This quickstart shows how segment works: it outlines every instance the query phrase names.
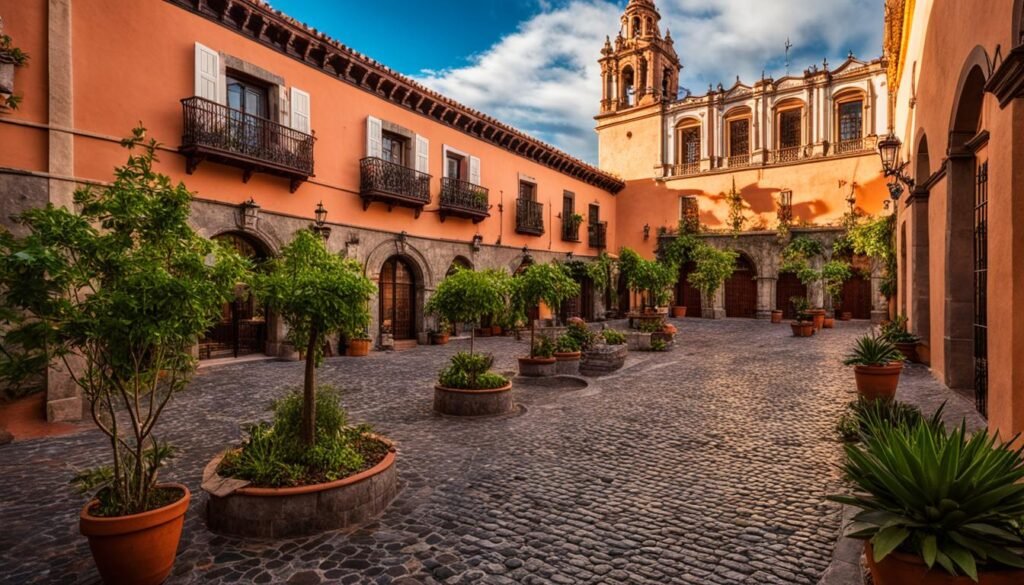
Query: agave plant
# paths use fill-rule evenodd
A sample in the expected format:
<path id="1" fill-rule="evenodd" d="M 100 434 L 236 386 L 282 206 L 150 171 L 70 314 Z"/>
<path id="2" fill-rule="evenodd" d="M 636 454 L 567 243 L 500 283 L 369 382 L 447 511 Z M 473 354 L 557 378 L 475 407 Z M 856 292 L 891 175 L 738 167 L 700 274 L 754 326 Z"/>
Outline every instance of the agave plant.
<path id="1" fill-rule="evenodd" d="M 884 366 L 894 362 L 905 361 L 905 357 L 890 341 L 881 336 L 867 335 L 857 340 L 856 346 L 843 363 L 848 366 L 854 365 L 865 366 Z"/>
<path id="2" fill-rule="evenodd" d="M 891 424 L 878 417 L 869 417 L 869 432 L 863 434 L 863 445 L 846 445 L 845 473 L 859 491 L 852 495 L 832 496 L 828 499 L 862 509 L 846 535 L 871 542 L 875 562 L 880 562 L 895 551 L 918 556 L 930 569 L 937 565 L 952 575 L 966 575 L 977 583 L 979 570 L 1014 568 L 1024 568 L 1024 483 L 1024 458 L 1021 449 L 1012 449 L 1011 444 L 998 442 L 996 437 L 985 432 L 969 436 L 964 426 L 948 431 L 936 418 L 916 424 Z"/>

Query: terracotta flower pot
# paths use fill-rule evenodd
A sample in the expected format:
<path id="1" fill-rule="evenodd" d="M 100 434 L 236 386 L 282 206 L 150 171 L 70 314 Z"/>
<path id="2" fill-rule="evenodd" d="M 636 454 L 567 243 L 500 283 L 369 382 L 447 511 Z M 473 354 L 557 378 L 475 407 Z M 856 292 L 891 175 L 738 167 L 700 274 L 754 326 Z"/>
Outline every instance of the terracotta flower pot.
<path id="1" fill-rule="evenodd" d="M 839 320 L 842 321 L 848 321 L 852 320 L 853 317 L 852 312 L 842 312 L 840 315 Z"/>
<path id="2" fill-rule="evenodd" d="M 684 318 L 686 315 L 687 307 L 683 306 L 672 306 L 672 317 L 677 318 Z"/>
<path id="3" fill-rule="evenodd" d="M 784 313 L 780 310 L 773 310 L 771 313 L 771 323 L 776 324 L 781 324 L 782 322 Z"/>
<path id="4" fill-rule="evenodd" d="M 572 361 L 581 359 L 582 352 L 577 351 L 575 352 L 555 352 L 554 357 L 556 361 Z"/>
<path id="5" fill-rule="evenodd" d="M 907 361 L 914 363 L 920 363 L 920 358 L 918 354 L 918 342 L 912 343 L 895 343 L 896 348 L 907 358 Z"/>
<path id="6" fill-rule="evenodd" d="M 557 361 L 555 357 L 548 358 L 534 357 L 518 357 L 519 369 L 519 375 L 527 377 L 545 377 L 554 376 L 557 372 Z"/>
<path id="7" fill-rule="evenodd" d="M 432 343 L 436 345 L 445 345 L 449 343 L 449 337 L 450 337 L 448 333 L 434 333 L 431 337 Z"/>
<path id="8" fill-rule="evenodd" d="M 97 503 L 94 499 L 83 508 L 80 514 L 80 531 L 88 540 L 97 569 L 106 585 L 160 585 L 172 571 L 182 531 L 184 517 L 190 501 L 190 492 L 186 486 L 179 484 L 163 484 L 159 487 L 179 489 L 184 495 L 178 500 L 167 506 L 139 514 L 120 517 L 101 517 L 92 515 L 90 511 Z"/>
<path id="9" fill-rule="evenodd" d="M 903 365 L 903 362 L 894 362 L 884 366 L 855 366 L 854 370 L 857 388 L 860 395 L 869 400 L 886 399 L 891 399 L 895 397 Z"/>
<path id="10" fill-rule="evenodd" d="M 1024 583 L 1024 570 L 1011 569 L 990 571 L 978 570 L 979 582 L 975 584 L 968 576 L 951 576 L 938 565 L 930 571 L 921 558 L 912 555 L 896 552 L 889 554 L 881 563 L 874 563 L 871 544 L 866 542 L 865 549 L 867 563 L 875 585 L 1015 585 Z"/>
<path id="11" fill-rule="evenodd" d="M 813 317 L 813 322 L 815 330 L 820 330 L 823 328 L 826 314 L 826 311 L 823 309 L 816 309 L 808 311 Z"/>
<path id="12" fill-rule="evenodd" d="M 494 336 L 500 336 L 503 334 L 503 330 L 501 326 L 496 326 L 496 325 L 491 328 L 493 337 Z"/>
<path id="13" fill-rule="evenodd" d="M 371 340 L 369 339 L 354 339 L 349 342 L 347 354 L 350 356 L 355 357 L 364 357 L 369 355 Z"/>
<path id="14" fill-rule="evenodd" d="M 832 317 L 824 316 L 823 327 L 825 329 L 833 329 L 835 324 L 834 318 Z"/>
<path id="15" fill-rule="evenodd" d="M 809 321 L 795 321 L 790 323 L 794 337 L 812 337 L 815 331 L 813 322 Z"/>

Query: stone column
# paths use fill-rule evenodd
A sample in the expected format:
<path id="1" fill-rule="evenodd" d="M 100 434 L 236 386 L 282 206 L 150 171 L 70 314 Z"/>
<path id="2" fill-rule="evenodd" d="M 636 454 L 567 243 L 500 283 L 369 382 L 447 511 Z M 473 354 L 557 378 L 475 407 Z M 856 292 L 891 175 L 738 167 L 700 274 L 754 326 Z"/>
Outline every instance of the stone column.
<path id="1" fill-rule="evenodd" d="M 909 235 L 909 261 L 910 265 L 908 289 L 911 320 L 910 327 L 912 331 L 926 342 L 930 344 L 930 295 L 929 266 L 930 258 L 929 245 L 928 192 L 922 188 L 914 191 L 912 202 L 909 205 L 908 210 L 911 215 L 910 222 L 911 231 Z"/>
<path id="2" fill-rule="evenodd" d="M 722 319 L 726 317 L 725 307 L 724 309 L 725 296 L 724 285 L 711 297 L 702 293 L 702 317 L 708 319 Z"/>
<path id="3" fill-rule="evenodd" d="M 777 278 L 768 276 L 757 276 L 758 297 L 758 301 L 756 317 L 759 319 L 770 319 L 772 310 L 775 308 Z"/>

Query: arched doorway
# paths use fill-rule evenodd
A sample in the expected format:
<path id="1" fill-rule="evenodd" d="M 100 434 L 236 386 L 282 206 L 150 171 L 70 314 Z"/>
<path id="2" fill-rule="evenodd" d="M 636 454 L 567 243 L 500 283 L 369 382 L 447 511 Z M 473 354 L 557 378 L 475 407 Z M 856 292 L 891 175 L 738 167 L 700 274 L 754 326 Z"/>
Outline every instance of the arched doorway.
<path id="1" fill-rule="evenodd" d="M 379 282 L 380 320 L 382 331 L 391 334 L 396 341 L 416 339 L 415 311 L 416 291 L 416 277 L 412 267 L 403 257 L 393 256 L 386 261 L 381 270 Z"/>
<path id="2" fill-rule="evenodd" d="M 756 270 L 748 257 L 742 255 L 737 259 L 735 272 L 726 280 L 724 287 L 726 316 L 732 318 L 744 318 L 755 319 L 757 314 L 757 291 Z"/>
<path id="3" fill-rule="evenodd" d="M 219 321 L 203 336 L 199 343 L 199 356 L 200 360 L 234 358 L 266 352 L 267 330 L 267 311 L 254 295 L 242 288 L 235 300 L 222 305 Z M 232 232 L 216 236 L 212 238 L 231 247 L 242 256 L 251 260 L 257 268 L 269 257 L 266 247 L 260 242 L 246 235 Z"/>
<path id="4" fill-rule="evenodd" d="M 702 317 L 702 300 L 700 291 L 689 282 L 689 275 L 695 271 L 696 267 L 695 263 L 691 262 L 686 262 L 680 269 L 679 279 L 676 285 L 676 305 L 686 307 L 687 309 L 687 316 L 696 317 Z"/>
<path id="5" fill-rule="evenodd" d="M 784 319 L 796 319 L 796 311 L 792 302 L 793 297 L 807 298 L 808 294 L 807 286 L 799 279 L 795 273 L 789 272 L 784 272 L 779 274 L 776 284 L 776 309 L 783 311 Z"/>

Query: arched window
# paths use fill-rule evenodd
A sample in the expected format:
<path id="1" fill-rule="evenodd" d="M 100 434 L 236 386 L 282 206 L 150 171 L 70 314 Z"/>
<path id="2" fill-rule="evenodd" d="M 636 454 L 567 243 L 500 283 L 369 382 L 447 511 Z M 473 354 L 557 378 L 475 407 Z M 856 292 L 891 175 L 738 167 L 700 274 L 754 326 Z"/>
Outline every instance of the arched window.
<path id="1" fill-rule="evenodd" d="M 638 16 L 633 18 L 633 37 L 639 37 L 641 34 L 641 20 Z"/>
<path id="2" fill-rule="evenodd" d="M 694 119 L 685 119 L 676 125 L 676 164 L 675 175 L 685 175 L 696 174 L 699 170 L 701 155 L 701 127 L 700 122 Z"/>
<path id="3" fill-rule="evenodd" d="M 632 106 L 634 102 L 635 90 L 635 77 L 633 68 L 630 66 L 626 66 L 622 71 L 620 78 L 620 89 L 621 93 L 620 97 L 620 101 L 627 106 Z"/>
<path id="4" fill-rule="evenodd" d="M 750 152 L 751 148 L 750 139 L 751 134 L 750 130 L 752 114 L 749 107 L 736 107 L 725 114 L 726 130 L 727 166 L 731 168 L 748 165 L 750 161 Z"/>

